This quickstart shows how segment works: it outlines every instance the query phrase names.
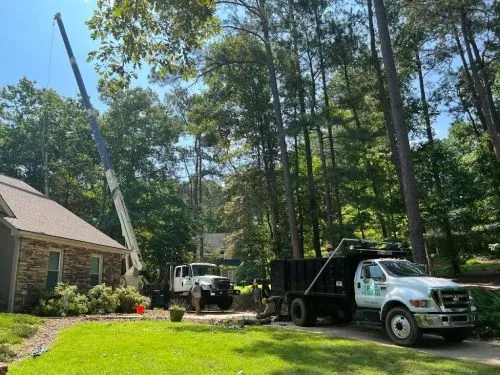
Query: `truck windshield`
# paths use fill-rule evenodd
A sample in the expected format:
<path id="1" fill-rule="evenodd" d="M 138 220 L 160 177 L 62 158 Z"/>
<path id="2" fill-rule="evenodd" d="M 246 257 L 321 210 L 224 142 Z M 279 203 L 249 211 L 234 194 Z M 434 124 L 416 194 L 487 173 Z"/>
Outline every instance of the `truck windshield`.
<path id="1" fill-rule="evenodd" d="M 217 268 L 217 267 L 209 265 L 193 265 L 192 268 L 194 277 L 195 276 L 215 275 L 218 275 Z"/>
<path id="2" fill-rule="evenodd" d="M 428 276 L 424 272 L 414 265 L 409 262 L 405 261 L 380 261 L 380 263 L 385 270 L 391 275 L 397 277 L 411 277 Z"/>

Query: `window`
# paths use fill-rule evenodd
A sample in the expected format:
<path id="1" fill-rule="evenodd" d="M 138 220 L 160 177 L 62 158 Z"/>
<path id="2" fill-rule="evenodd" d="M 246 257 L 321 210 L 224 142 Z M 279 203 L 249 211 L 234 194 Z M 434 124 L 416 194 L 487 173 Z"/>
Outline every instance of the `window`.
<path id="1" fill-rule="evenodd" d="M 61 281 L 61 277 L 62 255 L 62 251 L 58 250 L 52 250 L 49 252 L 48 271 L 46 285 L 47 290 L 53 290 L 57 283 Z"/>
<path id="2" fill-rule="evenodd" d="M 418 266 L 407 261 L 394 261 L 384 261 L 380 262 L 382 266 L 390 275 L 398 277 L 411 277 L 428 276 L 424 272 L 417 267 Z"/>
<path id="3" fill-rule="evenodd" d="M 377 264 L 372 263 L 370 264 L 364 264 L 362 270 L 362 278 L 364 279 L 368 279 L 381 280 L 385 278 L 385 276 L 382 270 Z"/>
<path id="4" fill-rule="evenodd" d="M 100 284 L 102 281 L 102 256 L 100 255 L 92 255 L 91 258 L 90 279 L 90 284 L 93 286 Z"/>
<path id="5" fill-rule="evenodd" d="M 181 277 L 181 271 L 182 267 L 176 267 L 175 272 L 175 277 Z"/>
<path id="6" fill-rule="evenodd" d="M 183 266 L 182 269 L 182 277 L 187 277 L 191 275 L 189 275 L 190 273 L 190 267 L 188 266 Z"/>

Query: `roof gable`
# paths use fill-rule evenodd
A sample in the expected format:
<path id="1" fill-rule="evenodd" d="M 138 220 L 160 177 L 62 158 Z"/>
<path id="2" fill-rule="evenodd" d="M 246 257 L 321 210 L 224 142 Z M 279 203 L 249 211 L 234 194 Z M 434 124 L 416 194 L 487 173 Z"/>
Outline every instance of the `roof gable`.
<path id="1" fill-rule="evenodd" d="M 3 200 L 11 215 L 6 215 L 5 220 L 20 231 L 29 232 L 52 236 L 120 249 L 126 249 L 123 246 L 59 204 L 51 200 L 41 193 L 27 184 L 17 179 L 11 178 L 0 174 L 0 212 L 2 209 L 1 201 Z"/>

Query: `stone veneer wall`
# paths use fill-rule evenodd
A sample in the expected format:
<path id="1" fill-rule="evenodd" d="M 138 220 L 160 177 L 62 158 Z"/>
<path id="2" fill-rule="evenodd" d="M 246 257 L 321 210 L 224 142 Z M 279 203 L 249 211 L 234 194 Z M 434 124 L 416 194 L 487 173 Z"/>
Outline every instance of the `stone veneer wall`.
<path id="1" fill-rule="evenodd" d="M 91 255 L 102 255 L 103 264 L 102 271 L 102 282 L 112 286 L 119 286 L 121 274 L 121 254 L 117 253 L 90 250 L 82 247 L 73 247 L 37 240 L 21 238 L 20 243 L 18 267 L 14 303 L 14 311 L 20 311 L 29 310 L 36 302 L 41 292 L 45 291 L 48 266 L 49 250 L 62 250 L 62 282 L 77 285 L 80 292 L 86 292 L 90 287 L 90 275 Z"/>

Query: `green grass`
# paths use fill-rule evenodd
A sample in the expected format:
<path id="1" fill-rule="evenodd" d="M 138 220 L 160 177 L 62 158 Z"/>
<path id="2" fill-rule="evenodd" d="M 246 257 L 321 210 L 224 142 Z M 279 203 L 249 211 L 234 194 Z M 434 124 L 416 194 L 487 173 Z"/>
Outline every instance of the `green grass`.
<path id="1" fill-rule="evenodd" d="M 20 314 L 12 314 L 0 313 L 0 362 L 5 362 L 11 359 L 15 353 L 15 346 L 23 341 L 23 339 L 33 336 L 37 331 L 39 322 L 38 318 L 32 316 Z"/>
<path id="2" fill-rule="evenodd" d="M 334 338 L 321 334 L 266 327 L 231 328 L 205 324 L 175 323 L 155 321 L 120 323 L 87 323 L 76 325 L 62 331 L 50 351 L 38 358 L 26 360 L 9 366 L 9 375 L 34 374 L 243 374 L 271 374 L 275 375 L 302 374 L 314 375 L 325 374 L 491 374 L 498 373 L 498 368 L 434 356 L 411 350 L 380 345 L 370 342 Z"/>
<path id="3" fill-rule="evenodd" d="M 486 261 L 482 259 L 473 258 L 466 261 L 466 263 L 460 266 L 461 273 L 464 274 L 473 273 L 481 271 L 487 271 L 500 270 L 500 260 L 490 260 Z M 434 269 L 436 276 L 441 277 L 451 277 L 451 265 L 449 261 L 445 259 L 434 260 Z"/>

